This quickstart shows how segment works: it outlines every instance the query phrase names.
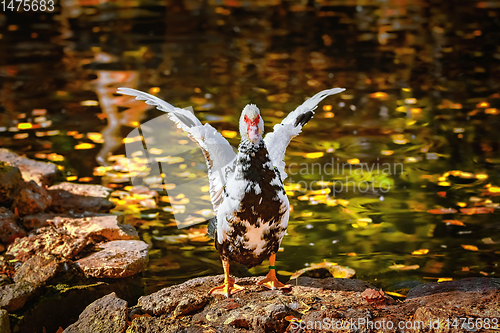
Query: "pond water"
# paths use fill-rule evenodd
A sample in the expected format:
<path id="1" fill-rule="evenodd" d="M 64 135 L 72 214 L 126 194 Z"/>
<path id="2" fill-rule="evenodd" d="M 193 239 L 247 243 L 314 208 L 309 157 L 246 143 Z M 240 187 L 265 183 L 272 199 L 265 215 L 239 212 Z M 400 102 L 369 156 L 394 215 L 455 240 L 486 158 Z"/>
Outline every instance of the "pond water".
<path id="1" fill-rule="evenodd" d="M 178 230 L 164 192 L 154 199 L 149 192 L 131 189 L 124 162 L 125 138 L 135 127 L 163 114 L 143 103 L 114 93 L 120 85 L 147 91 L 179 107 L 193 107 L 196 115 L 222 132 L 234 146 L 238 146 L 237 124 L 242 107 L 253 102 L 261 109 L 267 132 L 287 113 L 320 90 L 345 86 L 346 92 L 325 99 L 301 135 L 293 140 L 287 151 L 287 190 L 293 211 L 276 265 L 282 281 L 298 269 L 326 261 L 353 268 L 359 277 L 387 290 L 402 291 L 413 283 L 474 276 L 498 276 L 500 247 L 499 197 L 500 103 L 500 7 L 494 1 L 443 2 L 439 1 L 360 1 L 340 0 L 308 1 L 241 1 L 220 0 L 124 1 L 67 0 L 57 4 L 55 12 L 0 12 L 0 75 L 2 82 L 0 101 L 0 145 L 35 159 L 57 163 L 68 181 L 107 185 L 117 190 L 113 199 L 119 204 L 115 211 L 137 227 L 142 238 L 152 245 L 149 265 L 144 275 L 148 293 L 191 278 L 222 273 L 222 268 L 212 241 L 205 237 L 204 224 Z M 266 274 L 267 263 L 250 270 L 234 265 L 234 274 L 238 276 Z M 186 163 L 173 160 L 172 165 L 184 171 Z M 186 199 L 179 195 L 171 204 L 182 205 Z"/>

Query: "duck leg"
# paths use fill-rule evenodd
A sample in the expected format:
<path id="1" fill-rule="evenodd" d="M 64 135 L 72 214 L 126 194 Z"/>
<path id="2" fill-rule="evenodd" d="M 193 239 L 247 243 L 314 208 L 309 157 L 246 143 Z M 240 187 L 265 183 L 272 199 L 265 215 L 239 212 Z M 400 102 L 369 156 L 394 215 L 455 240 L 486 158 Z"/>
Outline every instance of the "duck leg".
<path id="1" fill-rule="evenodd" d="M 259 285 L 263 285 L 268 288 L 273 290 L 277 289 L 290 288 L 292 287 L 289 285 L 285 285 L 278 280 L 276 276 L 276 272 L 275 261 L 276 254 L 273 253 L 270 257 L 269 260 L 270 265 L 269 267 L 270 269 L 266 277 L 262 280 L 257 283 Z"/>
<path id="2" fill-rule="evenodd" d="M 229 272 L 229 260 L 226 260 L 222 259 L 222 263 L 224 271 L 225 277 L 224 283 L 223 285 L 212 288 L 209 292 L 209 294 L 220 294 L 224 295 L 228 297 L 236 293 L 245 289 L 245 288 L 234 283 L 235 281 L 234 279 L 230 277 Z"/>

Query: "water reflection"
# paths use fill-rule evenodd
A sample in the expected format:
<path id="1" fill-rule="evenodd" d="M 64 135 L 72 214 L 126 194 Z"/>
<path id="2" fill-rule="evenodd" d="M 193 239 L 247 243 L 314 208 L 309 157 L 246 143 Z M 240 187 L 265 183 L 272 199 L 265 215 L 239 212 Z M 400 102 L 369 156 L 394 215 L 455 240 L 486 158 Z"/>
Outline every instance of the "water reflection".
<path id="1" fill-rule="evenodd" d="M 445 3 L 438 1 L 266 1 L 239 1 L 211 0 L 206 2 L 173 0 L 168 1 L 104 3 L 89 1 L 63 1 L 55 13 L 0 13 L 1 145 L 36 158 L 49 159 L 59 164 L 68 180 L 101 182 L 121 189 L 128 184 L 122 139 L 138 124 L 162 114 L 138 101 L 114 94 L 116 86 L 126 86 L 152 92 L 179 107 L 192 106 L 200 119 L 212 122 L 236 146 L 237 117 L 244 104 L 255 103 L 261 108 L 267 131 L 288 112 L 319 90 L 337 86 L 349 88 L 340 96 L 329 98 L 287 152 L 287 162 L 300 172 L 300 163 L 324 165 L 334 160 L 351 165 L 403 164 L 403 172 L 344 171 L 331 175 L 315 170 L 290 176 L 287 190 L 293 207 L 288 235 L 283 242 L 284 252 L 277 257 L 283 276 L 323 259 L 355 268 L 360 277 L 390 288 L 393 281 L 498 274 L 498 235 L 499 119 L 499 8 L 492 2 Z M 129 196 L 127 220 L 139 227 L 142 237 L 154 246 L 146 275 L 150 291 L 196 276 L 220 273 L 219 259 L 209 240 L 197 236 L 203 229 L 177 230 L 169 202 L 159 199 L 156 205 L 141 203 L 144 198 Z M 364 193 L 349 185 L 349 180 L 376 186 Z M 240 275 L 264 273 L 265 266 L 236 272 Z"/>

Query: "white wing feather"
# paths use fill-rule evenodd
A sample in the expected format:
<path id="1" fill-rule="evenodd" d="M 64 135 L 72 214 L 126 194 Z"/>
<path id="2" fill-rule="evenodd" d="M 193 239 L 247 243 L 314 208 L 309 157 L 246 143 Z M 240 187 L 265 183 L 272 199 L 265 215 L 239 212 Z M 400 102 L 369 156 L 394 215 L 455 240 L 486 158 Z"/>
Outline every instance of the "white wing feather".
<path id="1" fill-rule="evenodd" d="M 207 123 L 204 126 L 195 115 L 188 110 L 178 108 L 154 96 L 144 92 L 129 88 L 118 88 L 118 93 L 133 96 L 138 100 L 144 100 L 146 104 L 155 106 L 160 110 L 168 113 L 171 120 L 175 122 L 177 126 L 187 132 L 190 138 L 198 144 L 204 153 L 207 165 L 209 178 L 211 199 L 215 213 L 223 199 L 222 190 L 226 182 L 228 175 L 232 172 L 236 154 L 231 146 L 228 142 L 217 130 Z"/>
<path id="2" fill-rule="evenodd" d="M 307 100 L 293 111 L 280 123 L 274 126 L 273 131 L 265 136 L 264 141 L 269 152 L 270 157 L 274 165 L 280 173 L 282 182 L 287 176 L 285 169 L 285 164 L 284 160 L 286 149 L 292 138 L 298 135 L 301 131 L 303 126 L 311 117 L 320 102 L 327 97 L 344 91 L 346 89 L 340 88 L 332 88 L 334 89 L 325 90 L 318 93 Z M 309 112 L 311 112 L 310 116 L 307 117 Z"/>

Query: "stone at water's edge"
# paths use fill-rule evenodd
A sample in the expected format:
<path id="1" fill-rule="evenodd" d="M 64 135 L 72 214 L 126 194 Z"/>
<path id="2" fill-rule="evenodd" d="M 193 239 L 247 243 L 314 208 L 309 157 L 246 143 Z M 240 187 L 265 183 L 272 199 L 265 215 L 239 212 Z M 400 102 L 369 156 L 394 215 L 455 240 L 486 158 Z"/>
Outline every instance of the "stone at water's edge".
<path id="1" fill-rule="evenodd" d="M 6 204 L 10 204 L 15 198 L 20 188 L 24 187 L 24 182 L 20 171 L 18 168 L 8 165 L 2 162 L 0 158 L 0 203 Z"/>
<path id="2" fill-rule="evenodd" d="M 114 207 L 114 203 L 106 199 L 97 197 L 84 197 L 76 195 L 64 190 L 51 190 L 49 187 L 48 192 L 52 198 L 52 203 L 51 210 L 62 213 L 67 212 L 107 212 Z"/>
<path id="3" fill-rule="evenodd" d="M 112 293 L 94 302 L 85 309 L 79 317 L 79 320 L 64 330 L 64 333 L 88 333 L 92 332 L 107 333 L 123 333 L 126 329 L 126 322 L 128 313 L 127 302 L 117 297 L 115 293 Z"/>
<path id="4" fill-rule="evenodd" d="M 0 309 L 0 333 L 11 333 L 9 319 L 8 314 L 6 310 Z"/>
<path id="5" fill-rule="evenodd" d="M 30 298 L 34 297 L 38 287 L 31 283 L 27 282 L 19 282 L 10 284 L 0 287 L 0 307 L 10 312 L 12 312 L 21 309 Z"/>
<path id="6" fill-rule="evenodd" d="M 6 149 L 1 148 L 0 151 L 0 161 L 6 162 L 12 166 L 19 168 L 20 171 L 24 180 L 24 181 L 28 182 L 32 180 L 36 182 L 40 186 L 44 186 L 52 184 L 58 174 L 58 170 L 56 165 L 49 163 L 32 160 L 26 157 L 21 156 Z"/>
<path id="7" fill-rule="evenodd" d="M 78 320 L 79 316 L 86 307 L 97 299 L 109 294 L 115 292 L 118 297 L 128 302 L 128 304 L 135 304 L 137 300 L 144 292 L 144 287 L 142 279 L 137 275 L 129 278 L 100 281 L 93 279 L 80 280 L 76 277 L 70 281 L 65 281 L 63 283 L 50 285 L 40 292 L 37 297 L 27 302 L 25 306 L 22 310 L 15 312 L 15 317 L 11 316 L 11 329 L 20 328 L 16 333 L 26 333 L 43 332 L 43 327 L 49 333 L 55 333 L 59 327 L 65 328 L 74 323 Z M 89 331 L 89 333 L 100 332 L 99 330 Z"/>
<path id="8" fill-rule="evenodd" d="M 16 272 L 13 278 L 14 282 L 19 282 L 24 281 L 35 285 L 40 286 L 45 284 L 55 277 L 58 272 L 65 261 L 49 254 L 38 253 L 27 260 Z"/>
<path id="9" fill-rule="evenodd" d="M 82 259 L 76 261 L 76 265 L 82 270 L 87 277 L 106 278 L 121 278 L 131 276 L 137 274 L 146 267 L 148 258 L 148 246 L 145 242 L 136 240 L 122 240 L 120 241 L 113 241 L 99 245 L 100 251 L 92 254 Z"/>
<path id="10" fill-rule="evenodd" d="M 20 227 L 17 223 L 17 218 L 11 211 L 4 207 L 0 207 L 0 242 L 7 243 L 13 242 L 15 238 L 20 237 L 24 237 L 26 234 L 25 230 Z"/>
<path id="11" fill-rule="evenodd" d="M 138 304 L 130 309 L 130 313 L 136 315 L 127 328 L 126 333 L 209 332 L 227 333 L 250 332 L 262 333 L 269 332 L 392 332 L 405 330 L 397 330 L 398 325 L 420 321 L 425 325 L 411 332 L 468 332 L 481 330 L 441 325 L 440 329 L 430 329 L 430 324 L 438 321 L 442 324 L 455 318 L 500 318 L 500 287 L 495 279 L 475 278 L 439 283 L 440 287 L 436 293 L 405 300 L 404 302 L 396 301 L 386 295 L 379 297 L 366 297 L 379 292 L 365 282 L 352 279 L 317 279 L 306 277 L 300 277 L 290 293 L 285 293 L 278 290 L 272 291 L 255 284 L 264 277 L 257 277 L 236 279 L 236 283 L 247 289 L 228 298 L 221 295 L 209 295 L 208 291 L 214 286 L 223 282 L 223 275 L 214 277 L 196 278 L 179 285 L 169 287 L 139 299 Z M 330 328 L 323 326 L 325 322 L 340 325 L 353 324 L 357 327 Z M 385 326 L 378 329 L 369 327 L 368 321 L 375 325 L 385 322 Z M 291 318 L 301 319 L 300 323 L 291 324 Z M 80 320 L 75 325 L 82 327 L 84 321 Z M 394 325 L 391 329 L 388 325 L 389 320 Z M 102 325 L 109 325 L 103 318 Z"/>
<path id="12" fill-rule="evenodd" d="M 108 240 L 133 240 L 139 238 L 138 234 L 134 227 L 120 223 L 121 217 L 114 215 L 107 215 L 103 214 L 89 217 L 77 218 L 55 217 L 50 223 L 62 228 L 69 234 L 75 237 L 88 238 L 104 238 Z"/>
<path id="13" fill-rule="evenodd" d="M 24 185 L 26 186 L 20 190 L 15 199 L 13 205 L 13 209 L 17 209 L 19 215 L 22 216 L 39 213 L 44 211 L 51 205 L 52 199 L 50 195 L 48 195 L 47 191 L 32 180 Z"/>
<path id="14" fill-rule="evenodd" d="M 71 193 L 77 195 L 88 197 L 96 197 L 108 199 L 113 190 L 109 188 L 100 185 L 86 184 L 79 184 L 64 182 L 59 184 L 51 186 L 49 189 L 52 190 L 63 190 Z"/>

